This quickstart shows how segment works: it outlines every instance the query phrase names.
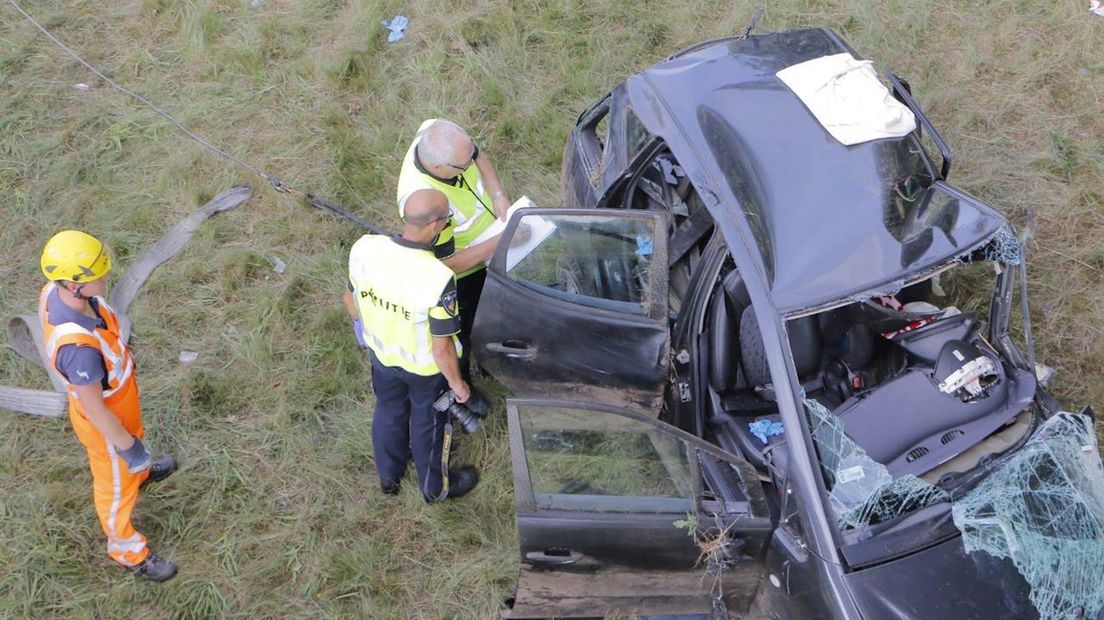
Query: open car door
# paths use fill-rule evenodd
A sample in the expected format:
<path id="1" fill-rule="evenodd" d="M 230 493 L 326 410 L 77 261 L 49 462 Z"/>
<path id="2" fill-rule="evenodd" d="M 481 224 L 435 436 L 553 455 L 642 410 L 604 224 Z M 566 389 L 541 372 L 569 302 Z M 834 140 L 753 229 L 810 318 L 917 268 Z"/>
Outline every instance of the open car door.
<path id="1" fill-rule="evenodd" d="M 558 397 L 631 406 L 657 414 L 662 403 L 669 362 L 669 336 L 667 318 L 667 214 L 659 212 L 594 209 L 527 209 L 515 213 L 492 260 L 473 329 L 473 350 L 481 365 L 517 395 L 525 397 Z"/>
<path id="2" fill-rule="evenodd" d="M 754 471 L 746 462 L 689 434 L 644 415 L 596 404 L 538 399 L 508 399 L 507 406 L 521 563 L 517 594 L 508 618 L 533 618 L 652 614 L 707 613 L 722 606 L 735 614 L 747 610 L 759 582 L 764 548 L 772 528 L 763 493 Z"/>

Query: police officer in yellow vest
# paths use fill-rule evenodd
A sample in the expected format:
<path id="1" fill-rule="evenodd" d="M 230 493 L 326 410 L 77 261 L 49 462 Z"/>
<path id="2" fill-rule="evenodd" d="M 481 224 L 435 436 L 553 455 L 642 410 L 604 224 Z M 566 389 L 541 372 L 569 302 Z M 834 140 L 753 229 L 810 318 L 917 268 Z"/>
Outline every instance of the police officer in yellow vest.
<path id="1" fill-rule="evenodd" d="M 433 244 L 450 219 L 448 200 L 442 197 L 407 205 L 402 236 L 365 235 L 354 244 L 349 257 L 349 283 L 344 300 L 350 315 L 360 320 L 363 338 L 369 349 L 372 366 L 372 382 L 376 400 L 372 431 L 375 460 L 383 493 L 395 495 L 408 462 L 413 456 L 423 496 L 430 502 L 462 496 L 478 483 L 478 472 L 472 467 L 448 471 L 448 414 L 434 408 L 433 403 L 448 387 L 457 402 L 467 402 L 472 391 L 459 372 L 460 345 L 457 336 L 460 324 L 454 273 L 434 256 Z"/>
<path id="2" fill-rule="evenodd" d="M 486 277 L 485 262 L 493 253 L 497 244 L 498 236 L 476 242 L 496 218 L 504 218 L 511 203 L 489 158 L 477 148 L 464 129 L 449 120 L 431 119 L 422 123 L 404 159 L 398 185 L 397 196 L 400 218 L 412 206 L 420 205 L 446 198 L 453 220 L 445 229 L 435 245 L 435 254 L 457 274 L 457 295 L 461 317 L 460 341 L 470 353 L 470 336 L 477 305 Z M 468 355 L 461 360 L 463 374 L 467 377 Z"/>

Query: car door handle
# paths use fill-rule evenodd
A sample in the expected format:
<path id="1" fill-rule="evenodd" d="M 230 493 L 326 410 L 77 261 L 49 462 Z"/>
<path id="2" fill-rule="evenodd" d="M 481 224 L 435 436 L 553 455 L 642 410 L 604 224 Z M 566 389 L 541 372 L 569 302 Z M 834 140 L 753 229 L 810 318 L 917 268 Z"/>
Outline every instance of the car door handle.
<path id="1" fill-rule="evenodd" d="M 495 342 L 487 343 L 486 347 L 489 351 L 502 354 L 509 358 L 520 359 L 532 359 L 538 353 L 538 349 L 525 342 L 517 340 L 506 340 L 499 343 Z"/>
<path id="2" fill-rule="evenodd" d="M 525 557 L 526 561 L 534 564 L 551 565 L 570 565 L 576 563 L 584 557 L 582 553 L 572 551 L 564 549 L 557 549 L 551 554 L 547 552 L 554 551 L 547 549 L 542 551 L 538 551 L 526 552 Z"/>

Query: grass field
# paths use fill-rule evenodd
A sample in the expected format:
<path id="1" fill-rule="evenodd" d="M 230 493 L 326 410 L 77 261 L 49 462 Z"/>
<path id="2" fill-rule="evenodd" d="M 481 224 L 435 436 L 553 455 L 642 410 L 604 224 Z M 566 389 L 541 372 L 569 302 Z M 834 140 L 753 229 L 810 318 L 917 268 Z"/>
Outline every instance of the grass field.
<path id="1" fill-rule="evenodd" d="M 110 565 L 91 503 L 85 458 L 65 420 L 41 420 L 0 411 L 0 617 L 202 618 L 243 617 L 485 618 L 494 616 L 516 577 L 516 547 L 504 419 L 490 419 L 486 433 L 462 440 L 460 460 L 483 468 L 483 484 L 465 500 L 428 508 L 410 483 L 397 501 L 379 495 L 371 460 L 369 367 L 356 349 L 341 301 L 347 251 L 361 231 L 266 188 L 258 178 L 184 139 L 166 120 L 114 92 L 38 34 L 7 2 L 0 2 L 0 251 L 0 317 L 30 312 L 41 282 L 36 263 L 41 244 L 57 229 L 79 226 L 106 239 L 122 268 L 178 220 L 232 184 L 252 184 L 258 192 L 246 206 L 205 223 L 182 257 L 158 269 L 131 308 L 148 433 L 154 446 L 174 452 L 184 464 L 177 476 L 139 501 L 137 522 L 158 552 L 179 562 L 180 576 L 162 587 L 140 583 Z M 26 0 L 25 8 L 107 74 L 150 97 L 203 136 L 294 185 L 327 196 L 388 227 L 395 227 L 394 189 L 402 154 L 424 118 L 446 116 L 470 128 L 515 197 L 527 193 L 540 205 L 556 205 L 563 140 L 577 113 L 626 76 L 695 41 L 741 31 L 755 4 L 704 0 L 557 2 L 493 0 L 441 3 L 424 0 Z M 1104 403 L 1104 61 L 1104 18 L 1091 15 L 1084 1 L 869 1 L 768 1 L 762 31 L 824 25 L 842 33 L 861 54 L 909 79 L 921 103 L 956 153 L 951 180 L 1032 228 L 1029 275 L 1038 356 L 1061 371 L 1052 388 L 1070 408 Z M 45 374 L 4 346 L 0 351 L 0 383 L 47 388 Z M 401 12 L 411 19 L 406 39 L 389 45 L 380 21 Z M 181 349 L 200 352 L 198 362 L 184 367 L 176 360 Z M 277 258 L 289 266 L 282 275 L 272 269 Z"/>

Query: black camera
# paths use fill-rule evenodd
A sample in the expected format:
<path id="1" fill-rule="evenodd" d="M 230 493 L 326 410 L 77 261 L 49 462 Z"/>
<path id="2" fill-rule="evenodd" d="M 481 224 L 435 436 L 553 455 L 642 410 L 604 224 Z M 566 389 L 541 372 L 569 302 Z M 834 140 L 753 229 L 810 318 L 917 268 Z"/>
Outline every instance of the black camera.
<path id="1" fill-rule="evenodd" d="M 456 419 L 465 434 L 471 434 L 478 430 L 490 409 L 490 405 L 483 395 L 473 388 L 471 388 L 470 398 L 464 403 L 457 402 L 454 392 L 450 389 L 441 394 L 433 404 L 433 408 L 439 412 L 446 413 Z"/>

